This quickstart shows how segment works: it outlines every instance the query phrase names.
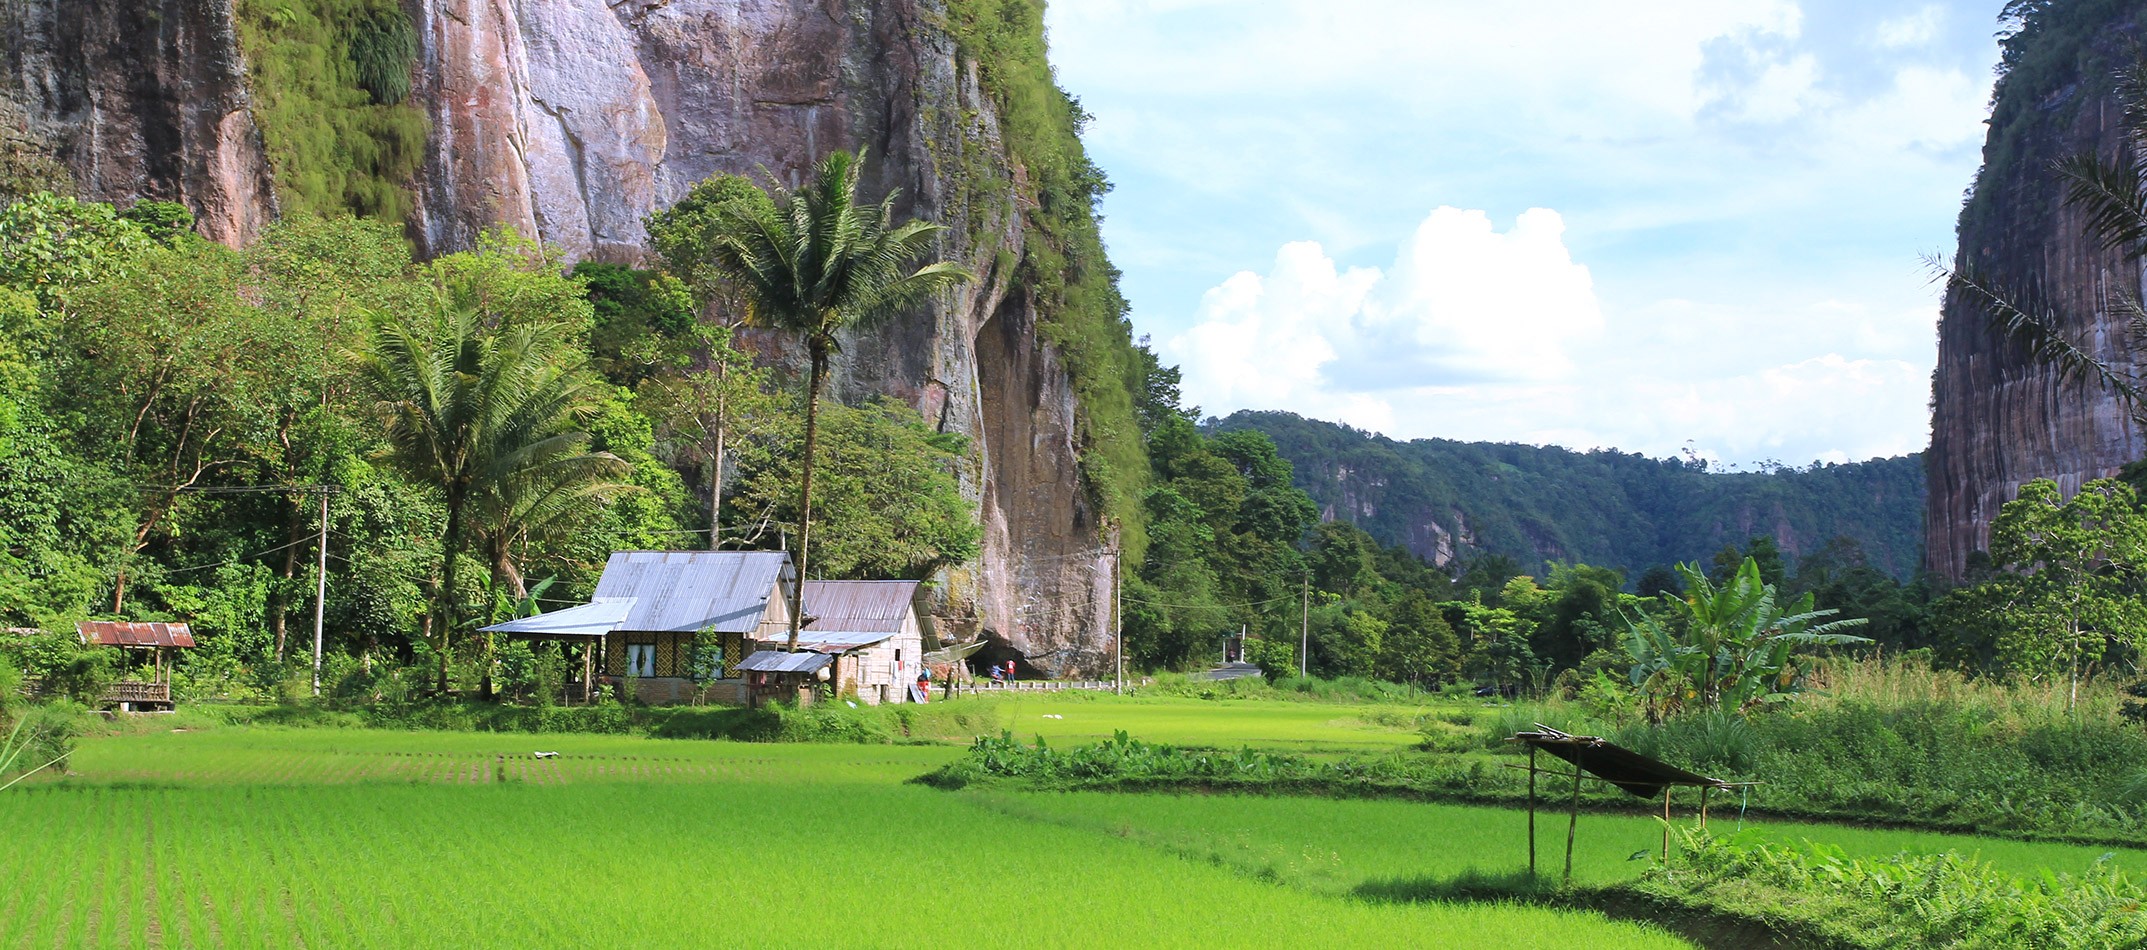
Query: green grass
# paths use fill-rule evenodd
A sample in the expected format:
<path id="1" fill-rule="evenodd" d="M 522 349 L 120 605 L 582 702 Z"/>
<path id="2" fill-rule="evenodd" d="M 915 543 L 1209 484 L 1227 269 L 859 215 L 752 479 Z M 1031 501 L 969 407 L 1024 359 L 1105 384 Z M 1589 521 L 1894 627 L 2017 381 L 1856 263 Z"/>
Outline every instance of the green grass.
<path id="1" fill-rule="evenodd" d="M 1065 822 L 1024 817 L 986 796 L 950 795 L 901 781 L 957 754 L 952 747 L 766 745 L 625 738 L 231 727 L 207 731 L 102 737 L 83 741 L 73 776 L 0 795 L 0 828 L 21 829 L 0 852 L 0 875 L 20 883 L 0 897 L 0 931 L 7 946 L 505 946 L 710 944 L 880 946 L 999 944 L 1031 946 L 1374 945 L 1673 947 L 1682 944 L 1660 931 L 1580 913 L 1502 905 L 1382 904 L 1264 882 L 1228 866 Z M 542 763 L 528 756 L 539 747 L 562 755 Z"/>
<path id="2" fill-rule="evenodd" d="M 615 736 L 281 727 L 199 716 L 131 721 L 131 731 L 82 739 L 67 777 L 34 779 L 0 797 L 0 827 L 11 830 L 0 873 L 18 884 L 0 894 L 0 949 L 21 946 L 642 946 L 687 943 L 871 946 L 984 943 L 1030 946 L 1206 944 L 1668 947 L 1685 945 L 1667 931 L 1569 908 L 1439 901 L 1457 881 L 1500 880 L 1525 866 L 1526 814 L 1514 808 L 1372 799 L 1016 790 L 1001 784 L 944 792 L 908 781 L 964 755 L 957 745 L 766 744 Z M 991 707 L 1018 732 L 1069 745 L 1121 728 L 1185 744 L 1358 752 L 1400 748 L 1417 741 L 1416 724 L 1478 714 L 1463 704 L 1422 707 L 1035 695 L 958 702 Z M 2085 870 L 2105 854 L 2123 869 L 2147 872 L 2147 852 L 1898 830 L 1752 821 L 1768 840 L 1829 844 L 1851 857 L 1956 852 L 2022 878 Z M 1587 886 L 1627 882 L 1652 867 L 1663 831 L 1649 804 L 1633 800 L 1629 811 L 1584 813 L 1575 843 L 1576 881 Z M 1555 876 L 1562 860 L 1566 818 L 1547 807 L 1538 820 L 1540 869 Z M 1736 826 L 1735 803 L 1716 800 L 1716 830 Z M 1690 801 L 1679 799 L 1678 823 L 1690 823 Z"/>
<path id="3" fill-rule="evenodd" d="M 957 702 L 995 703 L 1003 726 L 1024 742 L 1039 735 L 1055 745 L 1105 740 L 1120 729 L 1149 742 L 1231 749 L 1245 746 L 1296 752 L 1385 752 L 1413 747 L 1423 739 L 1419 723 L 1440 711 L 1430 707 L 1304 703 L 1251 700 L 1207 700 L 1166 697 L 1116 697 L 1070 692 L 1003 696 Z"/>

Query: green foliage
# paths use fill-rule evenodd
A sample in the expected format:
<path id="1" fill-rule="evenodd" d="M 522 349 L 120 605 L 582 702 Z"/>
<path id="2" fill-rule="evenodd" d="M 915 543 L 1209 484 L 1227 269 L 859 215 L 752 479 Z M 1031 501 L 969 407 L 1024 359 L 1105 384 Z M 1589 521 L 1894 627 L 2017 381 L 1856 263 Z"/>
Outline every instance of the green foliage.
<path id="1" fill-rule="evenodd" d="M 410 187 L 423 156 L 430 123 L 422 109 L 406 99 L 416 53 L 414 30 L 400 4 L 390 0 L 243 0 L 238 5 L 238 34 L 248 67 L 253 116 L 262 130 L 281 208 L 286 215 L 352 213 L 400 223 L 414 208 Z"/>
<path id="2" fill-rule="evenodd" d="M 349 52 L 357 84 L 371 94 L 374 102 L 391 106 L 401 104 L 411 92 L 411 76 L 418 54 L 417 36 L 409 17 L 399 8 L 377 9 L 357 23 L 349 40 Z"/>
<path id="3" fill-rule="evenodd" d="M 1219 431 L 1247 429 L 1266 433 L 1294 467 L 1294 482 L 1321 507 L 1355 523 L 1384 545 L 1406 545 L 1424 557 L 1437 552 L 1442 535 L 1452 554 L 1444 568 L 1467 567 L 1482 553 L 1513 559 L 1509 574 L 1542 573 L 1553 560 L 1601 565 L 1633 578 L 1651 566 L 1706 559 L 1726 545 L 1748 542 L 1744 524 L 1786 522 L 1800 538 L 1850 537 L 1860 544 L 1870 565 L 1895 578 L 1910 576 L 1921 562 L 1924 474 L 1920 456 L 1745 472 L 1710 471 L 1695 463 L 1605 450 L 1575 452 L 1559 448 L 1425 439 L 1405 442 L 1281 412 L 1239 412 L 1214 424 Z"/>
<path id="4" fill-rule="evenodd" d="M 2092 481 L 2068 500 L 2051 481 L 2039 480 L 2022 487 L 2017 498 L 2003 506 L 1992 527 L 1991 556 L 1998 570 L 1982 581 L 1951 592 L 1933 608 L 1950 635 L 1943 645 L 1947 658 L 1962 666 L 2035 681 L 2061 676 L 2073 685 L 2103 666 L 2125 668 L 2136 664 L 2147 632 L 2147 613 L 2142 613 L 2140 595 L 2147 566 L 2147 521 L 2130 486 L 2115 480 Z"/>
<path id="5" fill-rule="evenodd" d="M 96 705 L 119 676 L 121 662 L 116 648 L 85 646 L 72 630 L 43 632 L 13 638 L 5 645 L 14 662 L 26 675 L 39 679 L 45 692 L 83 705 Z"/>
<path id="6" fill-rule="evenodd" d="M 1715 838 L 1693 832 L 1683 838 L 1684 857 L 1673 867 L 1653 870 L 1631 889 L 1684 906 L 1774 922 L 1808 931 L 1810 939 L 1847 947 L 1892 948 L 1896 947 L 1975 948 L 2032 947 L 2063 950 L 2138 946 L 2147 941 L 2147 916 L 2139 912 L 2140 884 L 2109 862 L 2099 862 L 2081 875 L 2050 873 L 2024 879 L 1958 854 L 1902 854 L 1887 858 L 1852 858 L 1836 845 L 1784 845 L 1749 834 Z"/>
<path id="7" fill-rule="evenodd" d="M 1687 590 L 1682 598 L 1665 598 L 1674 611 L 1669 622 L 1648 614 L 1629 620 L 1625 646 L 1632 659 L 1631 682 L 1643 692 L 1651 719 L 1689 707 L 1744 711 L 1761 703 L 1789 697 L 1803 688 L 1804 678 L 1794 654 L 1798 649 L 1864 643 L 1869 639 L 1836 632 L 1865 624 L 1863 617 L 1826 621 L 1836 611 L 1815 609 L 1811 593 L 1786 604 L 1778 603 L 1776 587 L 1763 581 L 1758 562 L 1750 557 L 1720 587 L 1695 565 L 1679 565 Z"/>
<path id="8" fill-rule="evenodd" d="M 136 202 L 119 216 L 136 224 L 149 239 L 169 245 L 182 237 L 192 234 L 195 222 L 194 216 L 185 206 L 178 203 L 143 199 Z"/>
<path id="9" fill-rule="evenodd" d="M 691 334 L 695 324 L 693 299 L 684 282 L 665 274 L 586 260 L 577 263 L 571 274 L 585 282 L 594 320 L 590 333 L 590 353 L 597 364 L 614 383 L 628 388 L 656 374 L 669 342 Z"/>
<path id="10" fill-rule="evenodd" d="M 954 470 L 969 449 L 961 436 L 935 432 L 915 411 L 896 401 L 882 399 L 857 409 L 832 403 L 822 408 L 815 487 L 816 552 L 812 577 L 928 578 L 937 569 L 974 559 L 982 536 L 973 505 L 962 496 Z M 733 521 L 797 525 L 798 458 L 792 450 L 740 461 L 737 489 L 729 501 L 738 514 Z M 796 414 L 777 420 L 783 431 L 773 441 L 787 449 L 795 444 Z"/>
<path id="11" fill-rule="evenodd" d="M 54 305 L 68 289 L 100 280 L 130 265 L 151 243 L 138 224 L 119 215 L 111 206 L 40 192 L 0 208 L 0 283 L 37 296 L 47 306 Z"/>

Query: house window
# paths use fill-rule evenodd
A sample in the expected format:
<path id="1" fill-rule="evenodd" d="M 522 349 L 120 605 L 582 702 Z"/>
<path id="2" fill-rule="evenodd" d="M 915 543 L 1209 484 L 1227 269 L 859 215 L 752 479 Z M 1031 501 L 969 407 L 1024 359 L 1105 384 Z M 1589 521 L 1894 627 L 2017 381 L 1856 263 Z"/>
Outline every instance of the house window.
<path id="1" fill-rule="evenodd" d="M 655 673 L 656 646 L 652 643 L 634 643 L 627 645 L 627 675 L 643 677 L 653 677 Z"/>

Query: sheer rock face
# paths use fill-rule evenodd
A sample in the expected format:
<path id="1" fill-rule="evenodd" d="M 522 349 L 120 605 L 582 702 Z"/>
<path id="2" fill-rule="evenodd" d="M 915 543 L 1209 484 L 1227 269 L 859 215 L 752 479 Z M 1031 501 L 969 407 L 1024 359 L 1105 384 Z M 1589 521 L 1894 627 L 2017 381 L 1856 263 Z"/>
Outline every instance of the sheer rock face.
<path id="1" fill-rule="evenodd" d="M 1933 391 L 1932 443 L 1927 454 L 1926 567 L 1944 577 L 1960 579 L 1972 553 L 1987 549 L 1990 522 L 2025 482 L 2053 478 L 2069 496 L 2088 480 L 2114 475 L 2123 464 L 2147 456 L 2147 441 L 2118 400 L 2089 381 L 2061 381 L 2055 371 L 2021 353 L 1989 327 L 1979 311 L 1949 297 L 1942 314 Z M 2127 13 L 2121 22 L 2099 33 L 2084 70 L 2044 89 L 2008 89 L 1994 111 L 1992 142 L 2011 116 L 2028 111 L 2031 125 L 2005 165 L 1986 168 L 1963 220 L 1957 260 L 2007 283 L 2037 282 L 2065 318 L 2068 337 L 2122 370 L 2137 370 L 2142 355 L 2128 333 L 2126 316 L 2111 303 L 2117 295 L 2137 296 L 2142 288 L 2141 268 L 2086 234 L 2082 214 L 2066 205 L 2048 163 L 2091 150 L 2107 158 L 2123 145 L 2122 112 L 2108 92 L 2107 74 L 2139 14 Z"/>
<path id="2" fill-rule="evenodd" d="M 413 95 L 434 123 L 411 227 L 428 254 L 467 249 L 487 229 L 504 223 L 580 256 L 630 263 L 644 258 L 643 218 L 712 173 L 772 174 L 794 184 L 824 152 L 840 147 L 869 149 L 868 197 L 899 189 L 901 212 L 950 225 L 942 251 L 978 277 L 943 301 L 845 341 L 830 392 L 852 402 L 884 393 L 916 407 L 941 428 L 974 440 L 962 484 L 981 505 L 985 530 L 981 560 L 944 576 L 936 612 L 943 637 L 987 633 L 1046 672 L 1095 672 L 1109 668 L 1110 568 L 1075 460 L 1076 402 L 1061 356 L 1039 334 L 1031 301 L 1006 271 L 1023 252 L 1018 166 L 1008 156 L 974 66 L 960 64 L 932 0 L 407 0 L 421 45 Z M 47 92 L 44 113 L 69 135 L 66 156 L 93 196 L 180 196 L 198 209 L 211 235 L 232 242 L 250 235 L 272 210 L 257 138 L 247 114 L 229 0 L 164 0 L 170 26 L 148 38 L 115 0 L 83 0 L 99 9 L 62 29 L 53 23 L 60 0 L 30 0 L 31 15 L 11 14 L 11 63 L 25 85 L 61 90 L 63 67 L 24 67 L 65 58 L 82 93 Z M 802 360 L 783 340 L 762 339 L 764 349 L 793 368 Z M 217 138 L 164 135 L 166 126 L 191 131 L 212 115 Z M 154 74 L 145 90 L 137 73 L 144 62 Z"/>
<path id="3" fill-rule="evenodd" d="M 192 208 L 203 234 L 232 244 L 252 237 L 275 210 L 261 137 L 251 115 L 230 0 L 15 0 L 0 7 L 1 96 L 13 102 L 36 138 L 50 144 L 86 194 L 126 201 L 144 198 L 182 202 Z"/>

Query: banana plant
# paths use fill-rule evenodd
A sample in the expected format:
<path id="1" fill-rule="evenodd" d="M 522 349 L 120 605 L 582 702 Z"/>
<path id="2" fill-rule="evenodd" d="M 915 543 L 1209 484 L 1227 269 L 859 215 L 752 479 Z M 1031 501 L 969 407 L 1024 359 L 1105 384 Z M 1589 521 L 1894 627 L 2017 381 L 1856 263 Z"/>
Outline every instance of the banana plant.
<path id="1" fill-rule="evenodd" d="M 1776 589 L 1762 580 L 1756 561 L 1748 556 L 1736 573 L 1717 586 L 1696 564 L 1677 564 L 1687 592 L 1681 597 L 1665 593 L 1667 618 L 1643 613 L 1638 619 L 1628 616 L 1625 646 L 1632 659 L 1631 680 L 1647 700 L 1649 717 L 1658 719 L 1687 707 L 1724 707 L 1742 712 L 1760 704 L 1785 700 L 1803 688 L 1803 676 L 1794 659 L 1797 649 L 1866 643 L 1869 639 L 1839 632 L 1868 622 L 1864 618 L 1832 619 L 1839 611 L 1814 609 L 1814 598 L 1808 593 L 1785 606 L 1780 603 Z"/>

